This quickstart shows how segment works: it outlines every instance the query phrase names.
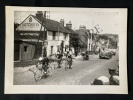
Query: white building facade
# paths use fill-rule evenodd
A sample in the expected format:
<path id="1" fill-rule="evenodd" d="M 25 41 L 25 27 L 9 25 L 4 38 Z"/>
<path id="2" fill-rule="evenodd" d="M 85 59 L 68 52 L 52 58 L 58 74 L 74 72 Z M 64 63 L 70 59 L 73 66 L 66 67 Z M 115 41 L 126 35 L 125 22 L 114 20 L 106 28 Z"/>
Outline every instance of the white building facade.
<path id="1" fill-rule="evenodd" d="M 64 41 L 64 50 L 62 51 L 68 51 L 69 49 L 69 34 L 60 32 L 57 32 L 47 31 L 47 37 L 48 35 L 47 40 L 48 44 L 47 49 L 47 55 L 54 54 L 56 54 L 59 50 L 60 52 L 61 46 L 62 41 Z"/>

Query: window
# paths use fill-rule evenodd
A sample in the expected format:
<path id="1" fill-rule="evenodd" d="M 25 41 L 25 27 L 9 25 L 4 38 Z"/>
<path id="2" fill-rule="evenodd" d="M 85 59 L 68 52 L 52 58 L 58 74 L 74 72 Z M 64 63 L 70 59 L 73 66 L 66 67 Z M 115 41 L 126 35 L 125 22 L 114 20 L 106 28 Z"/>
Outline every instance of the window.
<path id="1" fill-rule="evenodd" d="M 30 16 L 29 21 L 30 22 L 32 22 L 32 18 Z"/>
<path id="2" fill-rule="evenodd" d="M 28 51 L 28 46 L 24 46 L 24 52 L 27 53 Z"/>
<path id="3" fill-rule="evenodd" d="M 64 40 L 68 39 L 67 38 L 67 34 L 65 32 L 64 36 Z"/>
<path id="4" fill-rule="evenodd" d="M 69 50 L 69 45 L 65 45 L 65 51 Z"/>
<path id="5" fill-rule="evenodd" d="M 67 49 L 67 45 L 65 45 L 65 52 Z"/>
<path id="6" fill-rule="evenodd" d="M 53 46 L 51 46 L 51 54 L 53 54 Z"/>
<path id="7" fill-rule="evenodd" d="M 60 50 L 60 45 L 57 45 L 57 52 L 61 51 Z"/>
<path id="8" fill-rule="evenodd" d="M 55 40 L 56 34 L 56 32 L 53 32 L 53 40 Z"/>

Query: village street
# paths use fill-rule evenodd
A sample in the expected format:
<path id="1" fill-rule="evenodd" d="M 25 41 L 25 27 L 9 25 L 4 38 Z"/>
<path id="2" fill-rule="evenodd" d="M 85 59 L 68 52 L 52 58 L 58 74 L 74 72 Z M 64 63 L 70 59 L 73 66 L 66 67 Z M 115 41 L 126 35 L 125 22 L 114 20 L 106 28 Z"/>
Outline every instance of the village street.
<path id="1" fill-rule="evenodd" d="M 90 60 L 83 61 L 81 57 L 78 57 L 73 60 L 73 69 L 71 69 L 67 71 L 65 71 L 65 68 L 57 68 L 55 71 L 53 68 L 53 75 L 51 77 L 40 80 L 36 82 L 35 82 L 33 73 L 30 70 L 29 72 L 29 68 L 33 67 L 34 66 L 23 68 L 15 68 L 14 73 L 14 85 L 89 85 L 94 79 L 99 77 L 100 76 L 105 76 L 110 77 L 108 70 L 108 68 L 115 68 L 117 67 L 118 59 L 118 54 L 117 54 L 110 59 L 99 59 L 99 56 L 97 55 L 90 55 Z"/>

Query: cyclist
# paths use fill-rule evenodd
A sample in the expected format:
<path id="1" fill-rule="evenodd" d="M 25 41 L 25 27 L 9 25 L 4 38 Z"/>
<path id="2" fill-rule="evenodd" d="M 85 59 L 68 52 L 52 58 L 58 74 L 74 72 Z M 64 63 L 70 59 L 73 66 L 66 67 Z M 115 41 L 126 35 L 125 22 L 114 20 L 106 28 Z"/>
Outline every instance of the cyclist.
<path id="1" fill-rule="evenodd" d="M 72 54 L 71 56 L 70 52 L 68 52 L 67 56 L 68 66 L 69 64 L 69 69 L 72 69 Z"/>
<path id="2" fill-rule="evenodd" d="M 52 70 L 50 66 L 49 65 L 49 61 L 48 57 L 46 57 L 42 58 L 44 59 L 40 58 L 42 63 L 42 69 L 43 69 L 45 74 L 48 76 L 52 76 Z"/>
<path id="3" fill-rule="evenodd" d="M 63 55 L 61 52 L 57 52 L 57 55 L 56 56 L 58 60 L 58 68 L 61 68 L 61 63 Z"/>

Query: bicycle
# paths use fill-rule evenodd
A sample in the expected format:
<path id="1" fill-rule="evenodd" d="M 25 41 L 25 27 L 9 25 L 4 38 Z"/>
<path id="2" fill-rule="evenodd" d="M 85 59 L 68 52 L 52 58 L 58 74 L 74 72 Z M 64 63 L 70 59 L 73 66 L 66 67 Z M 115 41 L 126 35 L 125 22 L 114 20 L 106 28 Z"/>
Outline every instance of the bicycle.
<path id="1" fill-rule="evenodd" d="M 72 62 L 73 62 L 71 58 L 67 58 L 63 61 L 65 61 L 65 69 L 66 71 L 70 69 L 72 69 Z"/>
<path id="2" fill-rule="evenodd" d="M 33 72 L 35 81 L 38 81 L 46 77 L 48 77 L 52 76 L 53 71 L 52 73 L 52 67 L 48 65 L 45 64 L 44 66 L 42 63 L 39 63 L 35 66 L 37 67 L 31 68 L 30 67 L 29 71 Z"/>

